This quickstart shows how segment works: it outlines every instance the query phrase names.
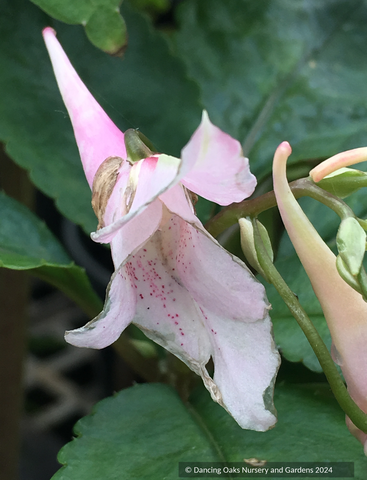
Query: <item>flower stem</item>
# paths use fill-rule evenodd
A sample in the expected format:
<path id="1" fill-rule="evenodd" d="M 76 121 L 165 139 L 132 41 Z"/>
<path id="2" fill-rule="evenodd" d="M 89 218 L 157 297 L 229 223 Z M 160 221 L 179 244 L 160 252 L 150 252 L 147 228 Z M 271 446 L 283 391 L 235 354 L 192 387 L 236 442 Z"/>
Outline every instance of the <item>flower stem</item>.
<path id="1" fill-rule="evenodd" d="M 315 353 L 330 385 L 332 391 L 337 401 L 342 409 L 351 420 L 357 428 L 367 433 L 367 416 L 355 403 L 350 396 L 333 360 L 327 348 L 320 335 L 296 297 L 279 273 L 269 257 L 261 238 L 257 219 L 253 219 L 255 247 L 261 267 L 284 301 L 301 328 Z"/>
<path id="2" fill-rule="evenodd" d="M 239 219 L 247 216 L 256 217 L 262 212 L 267 210 L 277 205 L 275 197 L 274 190 L 252 199 L 246 200 L 237 204 L 232 204 L 225 208 L 206 223 L 205 227 L 212 236 L 216 237 L 229 227 L 238 222 Z M 310 197 L 329 207 L 339 215 L 341 219 L 351 216 L 355 216 L 350 207 L 342 200 L 314 184 L 310 178 L 302 178 L 290 183 L 289 185 L 295 198 L 300 198 L 306 196 Z"/>

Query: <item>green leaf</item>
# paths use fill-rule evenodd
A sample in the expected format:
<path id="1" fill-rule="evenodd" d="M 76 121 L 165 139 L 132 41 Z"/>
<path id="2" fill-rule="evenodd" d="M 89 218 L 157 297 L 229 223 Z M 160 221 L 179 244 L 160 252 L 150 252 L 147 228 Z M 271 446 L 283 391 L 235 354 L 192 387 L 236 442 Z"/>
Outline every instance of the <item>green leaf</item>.
<path id="1" fill-rule="evenodd" d="M 120 55 L 126 49 L 127 43 L 127 34 L 125 22 L 119 12 L 119 7 L 121 0 L 96 1 L 86 0 L 79 0 L 76 2 L 73 0 L 31 0 L 33 2 L 54 18 L 69 24 L 80 24 L 84 26 L 87 35 L 89 39 L 95 46 L 112 55 Z"/>
<path id="2" fill-rule="evenodd" d="M 289 140 L 293 149 L 292 162 L 302 159 L 319 159 L 349 148 L 367 144 L 367 83 L 365 79 L 365 46 L 367 42 L 367 3 L 362 1 L 336 0 L 310 0 L 306 2 L 302 0 L 233 0 L 226 2 L 219 0 L 186 0 L 180 7 L 178 18 L 180 30 L 176 38 L 177 53 L 186 61 L 190 76 L 200 85 L 202 101 L 213 122 L 243 142 L 244 153 L 250 157 L 252 171 L 261 178 L 268 173 L 276 146 L 283 140 Z"/>
<path id="3" fill-rule="evenodd" d="M 56 200 L 56 205 L 64 215 L 84 228 L 88 233 L 96 229 L 97 222 L 90 204 L 91 194 L 83 173 L 70 122 L 59 93 L 41 33 L 45 26 L 55 23 L 27 0 L 3 0 L 0 18 L 0 87 L 2 94 L 0 98 L 0 140 L 5 142 L 8 155 L 19 164 L 30 171 L 31 179 L 42 192 Z M 123 13 L 129 27 L 130 43 L 123 61 L 108 56 L 92 47 L 81 30 L 74 27 L 61 24 L 53 25 L 57 31 L 58 37 L 82 79 L 118 126 L 124 131 L 132 127 L 137 128 L 150 138 L 160 151 L 177 156 L 200 122 L 201 110 L 198 101 L 198 88 L 188 79 L 182 62 L 171 55 L 167 43 L 142 16 L 133 12 L 124 4 Z"/>
<path id="4" fill-rule="evenodd" d="M 92 414 L 78 422 L 75 427 L 76 438 L 60 451 L 58 459 L 65 466 L 56 473 L 52 480 L 99 480 L 103 478 L 111 480 L 147 480 L 178 479 L 178 462 L 243 462 L 245 458 L 257 458 L 269 461 L 291 462 L 298 461 L 347 461 L 354 462 L 356 480 L 364 480 L 367 463 L 362 446 L 349 433 L 345 425 L 343 414 L 330 396 L 328 387 L 321 384 L 315 387 L 282 386 L 276 389 L 275 401 L 279 416 L 279 421 L 275 428 L 265 433 L 242 430 L 235 422 L 219 405 L 214 403 L 205 389 L 198 389 L 187 404 L 183 404 L 175 392 L 165 385 L 143 384 L 122 391 L 113 397 L 104 400 L 96 405 Z"/>
<path id="5" fill-rule="evenodd" d="M 344 198 L 358 191 L 359 189 L 367 186 L 367 173 L 362 171 L 348 168 L 341 168 L 323 178 L 321 181 L 317 182 L 318 186 L 338 197 Z"/>
<path id="6" fill-rule="evenodd" d="M 84 270 L 73 263 L 60 244 L 42 221 L 41 221 L 24 206 L 0 191 L 0 267 L 19 270 L 28 270 L 35 275 L 49 282 L 62 290 L 79 304 L 88 313 L 92 316 L 97 314 L 101 307 L 101 301 L 91 286 Z"/>
<path id="7" fill-rule="evenodd" d="M 85 30 L 90 42 L 110 54 L 120 56 L 126 51 L 128 39 L 126 25 L 124 20 L 119 13 L 118 9 L 111 9 L 100 5 L 93 13 L 85 26 Z"/>

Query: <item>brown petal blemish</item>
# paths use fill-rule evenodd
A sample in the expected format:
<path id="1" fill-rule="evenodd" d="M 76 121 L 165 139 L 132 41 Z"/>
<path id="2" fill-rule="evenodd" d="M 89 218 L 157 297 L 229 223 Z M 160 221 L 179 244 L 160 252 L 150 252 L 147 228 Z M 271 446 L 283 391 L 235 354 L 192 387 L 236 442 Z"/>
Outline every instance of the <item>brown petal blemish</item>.
<path id="1" fill-rule="evenodd" d="M 107 204 L 117 180 L 119 170 L 123 161 L 122 157 L 112 156 L 104 160 L 98 169 L 93 180 L 92 193 L 92 207 L 98 219 L 98 223 L 97 230 L 104 227 L 104 219 L 103 219 Z"/>

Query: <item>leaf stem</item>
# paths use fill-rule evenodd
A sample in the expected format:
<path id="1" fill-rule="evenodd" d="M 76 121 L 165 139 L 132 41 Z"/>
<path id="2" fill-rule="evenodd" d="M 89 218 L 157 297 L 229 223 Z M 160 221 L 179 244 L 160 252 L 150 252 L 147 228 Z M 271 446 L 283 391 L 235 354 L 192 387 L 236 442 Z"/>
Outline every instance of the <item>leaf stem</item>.
<path id="1" fill-rule="evenodd" d="M 275 197 L 274 191 L 270 191 L 258 197 L 241 202 L 237 204 L 232 204 L 222 210 L 205 224 L 205 227 L 212 236 L 218 237 L 221 233 L 234 224 L 241 218 L 249 216 L 254 217 L 267 210 L 277 205 Z M 343 219 L 349 216 L 355 216 L 350 207 L 342 200 L 319 187 L 309 178 L 302 178 L 289 183 L 290 187 L 296 199 L 306 196 L 310 197 L 329 207 Z"/>
<path id="2" fill-rule="evenodd" d="M 329 383 L 332 391 L 337 401 L 342 409 L 351 420 L 357 428 L 367 433 L 367 416 L 355 403 L 350 396 L 345 385 L 329 352 L 329 351 L 318 332 L 305 311 L 294 294 L 281 276 L 268 255 L 260 235 L 258 224 L 258 219 L 252 219 L 254 231 L 255 246 L 260 265 L 286 304 L 301 328 L 310 344 L 317 357 Z"/>

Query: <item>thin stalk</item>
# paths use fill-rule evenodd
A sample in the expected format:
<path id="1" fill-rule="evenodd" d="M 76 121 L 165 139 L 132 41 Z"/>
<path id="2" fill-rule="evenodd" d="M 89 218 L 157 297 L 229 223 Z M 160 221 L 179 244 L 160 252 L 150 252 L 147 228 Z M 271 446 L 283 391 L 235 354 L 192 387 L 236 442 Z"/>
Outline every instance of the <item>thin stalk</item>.
<path id="1" fill-rule="evenodd" d="M 342 409 L 351 420 L 357 428 L 367 433 L 367 416 L 355 403 L 350 396 L 333 360 L 327 348 L 320 335 L 296 297 L 279 273 L 269 257 L 261 238 L 257 219 L 253 219 L 255 247 L 261 267 L 284 301 L 301 328 L 315 353 L 330 385 L 332 391 L 337 401 Z"/>
<path id="2" fill-rule="evenodd" d="M 221 233 L 234 224 L 241 218 L 249 216 L 254 217 L 267 210 L 277 205 L 275 197 L 274 190 L 252 199 L 246 200 L 237 204 L 232 204 L 225 208 L 206 223 L 205 227 L 213 237 L 218 237 Z M 306 196 L 310 197 L 329 207 L 343 219 L 349 216 L 355 216 L 350 207 L 342 200 L 314 184 L 310 178 L 303 178 L 292 182 L 289 184 L 293 194 L 296 198 L 300 198 Z"/>

